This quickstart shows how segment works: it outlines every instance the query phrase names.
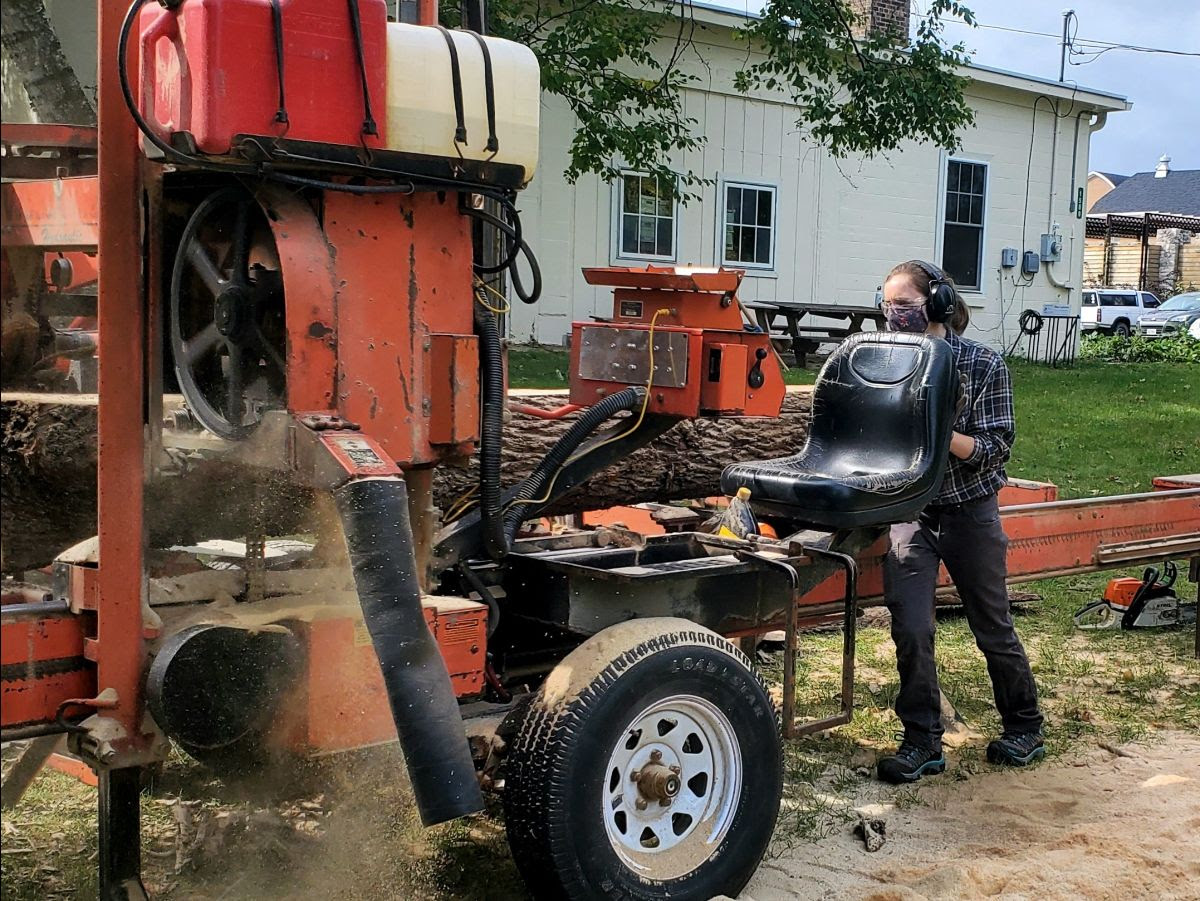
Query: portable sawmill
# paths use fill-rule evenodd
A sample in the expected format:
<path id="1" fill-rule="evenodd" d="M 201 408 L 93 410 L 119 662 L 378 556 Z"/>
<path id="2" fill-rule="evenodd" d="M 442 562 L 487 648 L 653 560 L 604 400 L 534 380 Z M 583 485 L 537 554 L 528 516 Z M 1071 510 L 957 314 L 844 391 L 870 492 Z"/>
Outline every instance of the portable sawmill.
<path id="1" fill-rule="evenodd" d="M 3 609 L 3 740 L 61 734 L 98 776 L 101 896 L 140 898 L 139 772 L 164 758 L 170 742 L 219 771 L 244 773 L 284 758 L 400 741 L 421 819 L 430 825 L 483 810 L 483 789 L 501 792 L 512 853 L 533 894 L 546 897 L 706 898 L 740 892 L 771 838 L 782 790 L 781 738 L 850 721 L 860 564 L 869 594 L 886 525 L 913 517 L 937 491 L 945 468 L 958 384 L 946 343 L 920 336 L 869 333 L 848 339 L 828 360 L 815 389 L 810 437 L 792 458 L 730 466 L 722 490 L 749 488 L 755 510 L 782 538 L 681 533 L 648 537 L 621 527 L 528 530 L 557 499 L 689 417 L 778 415 L 785 388 L 769 336 L 746 322 L 737 296 L 741 272 L 697 268 L 587 269 L 588 282 L 613 288 L 612 315 L 572 325 L 570 405 L 543 415 L 574 417 L 570 428 L 524 480 L 503 485 L 499 466 L 507 387 L 500 321 L 508 299 L 536 302 L 541 278 L 521 225 L 517 198 L 537 167 L 539 68 L 530 49 L 486 35 L 481 7 L 471 8 L 461 29 L 439 27 L 435 0 L 419 0 L 417 23 L 389 22 L 384 0 L 100 0 L 98 129 L 5 125 L 5 152 L 22 177 L 4 185 L 5 308 L 19 308 L 32 352 L 57 389 L 99 393 L 98 536 L 59 555 L 49 583 L 6 587 Z M 1007 522 L 1028 577 L 1200 554 L 1200 488 L 1182 487 L 1145 496 L 1022 507 Z M 794 719 L 796 629 L 810 622 L 839 622 L 845 634 L 839 714 L 804 724 Z M 782 717 L 736 639 L 786 629 Z M 479 486 L 444 510 L 433 505 L 432 471 L 479 456 Z M 96 263 L 97 291 L 77 291 Z"/>

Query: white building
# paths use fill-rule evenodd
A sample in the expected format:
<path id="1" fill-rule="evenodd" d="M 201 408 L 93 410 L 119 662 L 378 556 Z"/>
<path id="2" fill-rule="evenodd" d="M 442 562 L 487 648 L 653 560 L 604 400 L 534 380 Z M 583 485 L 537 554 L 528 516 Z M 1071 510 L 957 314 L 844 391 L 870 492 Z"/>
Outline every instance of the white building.
<path id="1" fill-rule="evenodd" d="M 702 81 L 684 93 L 685 111 L 706 139 L 703 149 L 673 161 L 715 182 L 685 206 L 658 202 L 653 181 L 631 173 L 614 185 L 588 175 L 571 186 L 562 178 L 576 121 L 561 99 L 547 95 L 543 102 L 540 170 L 519 200 L 525 234 L 539 258 L 545 279 L 544 296 L 536 306 L 514 305 L 508 329 L 512 340 L 561 345 L 573 320 L 612 313 L 609 289 L 587 286 L 579 272 L 583 266 L 665 264 L 723 265 L 747 269 L 742 299 L 871 305 L 884 275 L 895 263 L 915 256 L 941 264 L 957 279 L 972 310 L 972 335 L 999 347 L 1012 343 L 1021 311 L 1051 303 L 1079 307 L 1085 228 L 1080 194 L 1087 182 L 1090 133 L 1103 126 L 1108 113 L 1130 108 L 1124 97 L 984 67 L 971 67 L 968 99 L 976 111 L 976 125 L 962 136 L 963 150 L 953 156 L 931 145 L 908 143 L 884 158 L 838 161 L 802 139 L 795 124 L 797 111 L 784 96 L 763 91 L 745 95 L 733 88 L 733 73 L 747 63 L 747 45 L 733 40 L 733 30 L 745 21 L 741 14 L 697 7 L 696 44 L 708 67 L 690 59 Z M 1059 226 L 1062 260 L 1022 276 L 1022 251 L 1041 252 L 1040 237 Z M 1002 266 L 1003 249 L 1016 248 L 1016 266 Z"/>

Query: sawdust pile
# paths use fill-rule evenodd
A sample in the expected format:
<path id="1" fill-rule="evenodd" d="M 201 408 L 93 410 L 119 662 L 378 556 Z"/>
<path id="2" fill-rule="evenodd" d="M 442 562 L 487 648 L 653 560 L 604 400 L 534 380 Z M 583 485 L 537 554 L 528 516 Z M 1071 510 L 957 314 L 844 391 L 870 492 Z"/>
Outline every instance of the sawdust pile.
<path id="1" fill-rule="evenodd" d="M 741 897 L 741 901 L 772 901 L 785 898 L 909 901 L 1003 897 L 1101 901 L 1152 898 L 1167 901 L 1200 898 L 1200 735 L 1162 732 L 1154 743 L 1095 749 L 1064 762 L 1058 761 L 1026 771 L 999 771 L 973 775 L 964 782 L 944 781 L 921 789 L 917 806 L 886 809 L 887 841 L 877 853 L 867 854 L 848 828 L 812 844 L 803 843 L 764 863 Z"/>

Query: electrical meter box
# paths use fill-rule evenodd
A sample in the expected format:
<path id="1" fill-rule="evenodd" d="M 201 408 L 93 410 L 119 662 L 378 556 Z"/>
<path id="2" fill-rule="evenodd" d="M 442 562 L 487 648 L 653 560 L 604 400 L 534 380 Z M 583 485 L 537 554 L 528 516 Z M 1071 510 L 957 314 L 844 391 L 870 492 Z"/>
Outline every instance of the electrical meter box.
<path id="1" fill-rule="evenodd" d="M 1018 253 L 1017 249 L 1012 247 L 1007 247 L 1002 249 L 1001 258 L 1001 266 L 1004 268 L 1012 268 L 1016 266 Z"/>
<path id="2" fill-rule="evenodd" d="M 1022 264 L 1022 273 L 1028 275 L 1036 274 L 1039 270 L 1041 261 L 1038 252 L 1030 250 L 1024 253 Z"/>
<path id="3" fill-rule="evenodd" d="M 1056 233 L 1046 233 L 1041 235 L 1040 243 L 1041 261 L 1046 262 L 1056 262 L 1061 259 L 1062 243 L 1060 236 Z"/>

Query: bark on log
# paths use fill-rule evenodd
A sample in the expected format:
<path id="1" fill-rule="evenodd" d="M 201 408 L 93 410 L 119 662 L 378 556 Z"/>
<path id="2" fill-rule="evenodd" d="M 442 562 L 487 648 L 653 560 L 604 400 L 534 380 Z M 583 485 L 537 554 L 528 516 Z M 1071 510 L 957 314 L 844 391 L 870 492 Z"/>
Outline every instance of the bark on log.
<path id="1" fill-rule="evenodd" d="M 88 125 L 96 124 L 96 112 L 65 56 L 57 34 L 48 18 L 44 0 L 5 0 L 0 6 L 0 18 L 5 68 L 12 67 L 28 98 L 30 106 L 40 122 Z M 94 15 L 95 9 L 93 4 L 89 11 Z"/>
<path id="2" fill-rule="evenodd" d="M 570 513 L 645 502 L 693 499 L 719 494 L 719 477 L 725 466 L 738 461 L 786 456 L 800 449 L 808 430 L 811 390 L 806 388 L 787 392 L 780 418 L 710 418 L 684 421 L 622 462 L 579 486 L 550 508 L 548 513 Z M 549 421 L 514 413 L 506 426 L 501 481 L 507 487 L 523 479 L 574 419 Z M 478 483 L 478 462 L 473 458 L 468 469 L 440 468 L 435 479 L 435 500 L 442 508 Z M 543 407 L 556 407 L 566 400 L 561 396 L 519 397 L 520 402 Z"/>
<path id="3" fill-rule="evenodd" d="M 96 533 L 95 401 L 73 395 L 22 396 L 4 398 L 0 411 L 0 569 L 9 572 L 45 566 L 61 550 Z M 719 474 L 730 462 L 787 455 L 800 448 L 808 429 L 810 392 L 805 388 L 787 394 L 780 419 L 703 419 L 683 422 L 621 463 L 582 485 L 561 500 L 550 512 L 565 513 L 642 502 L 698 498 L 719 493 Z M 264 481 L 216 463 L 199 466 L 187 476 L 154 482 L 147 491 L 147 526 L 153 546 L 219 537 L 242 537 L 257 518 L 271 535 L 301 530 L 312 513 L 311 492 L 274 478 Z M 503 483 L 509 486 L 524 478 L 575 418 L 543 420 L 514 412 L 506 426 L 502 467 Z M 443 510 L 479 482 L 476 458 L 465 468 L 439 467 L 434 478 L 435 503 Z M 520 396 L 521 403 L 554 408 L 565 401 L 562 395 Z"/>

